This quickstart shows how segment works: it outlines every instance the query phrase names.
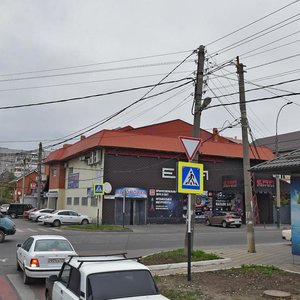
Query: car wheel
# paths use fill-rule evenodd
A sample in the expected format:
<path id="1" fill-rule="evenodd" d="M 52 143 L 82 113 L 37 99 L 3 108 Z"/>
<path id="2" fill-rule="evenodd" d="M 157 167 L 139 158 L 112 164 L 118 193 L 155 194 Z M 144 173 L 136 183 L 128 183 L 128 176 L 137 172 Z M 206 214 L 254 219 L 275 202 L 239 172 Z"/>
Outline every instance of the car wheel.
<path id="1" fill-rule="evenodd" d="M 236 228 L 240 228 L 242 226 L 240 225 L 236 225 Z"/>
<path id="2" fill-rule="evenodd" d="M 27 276 L 25 269 L 25 265 L 24 267 L 23 274 L 23 281 L 25 285 L 30 284 L 31 280 L 31 278 Z"/>
<path id="3" fill-rule="evenodd" d="M 16 213 L 11 213 L 10 216 L 13 220 L 14 219 L 17 217 Z"/>
<path id="4" fill-rule="evenodd" d="M 83 219 L 81 223 L 82 225 L 86 225 L 89 224 L 88 220 L 87 219 Z"/>
<path id="5" fill-rule="evenodd" d="M 62 223 L 58 220 L 54 220 L 52 224 L 54 227 L 59 227 L 61 224 Z"/>
<path id="6" fill-rule="evenodd" d="M 5 235 L 3 231 L 1 229 L 0 232 L 0 243 L 2 243 L 5 239 Z"/>
<path id="7" fill-rule="evenodd" d="M 38 216 L 35 220 L 35 222 L 38 222 L 39 217 Z"/>
<path id="8" fill-rule="evenodd" d="M 209 219 L 206 220 L 206 225 L 211 226 L 211 223 Z"/>
<path id="9" fill-rule="evenodd" d="M 224 228 L 228 227 L 227 222 L 225 221 L 222 222 L 222 227 Z"/>

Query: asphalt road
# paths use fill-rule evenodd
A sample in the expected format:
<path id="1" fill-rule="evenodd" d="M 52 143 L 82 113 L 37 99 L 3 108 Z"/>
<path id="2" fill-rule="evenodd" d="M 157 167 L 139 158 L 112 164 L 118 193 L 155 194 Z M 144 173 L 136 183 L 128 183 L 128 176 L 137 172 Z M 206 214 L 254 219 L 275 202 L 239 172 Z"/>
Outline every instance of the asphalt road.
<path id="1" fill-rule="evenodd" d="M 44 299 L 44 280 L 36 280 L 31 286 L 25 286 L 22 281 L 22 275 L 16 271 L 16 243 L 22 243 L 29 235 L 42 234 L 58 234 L 67 237 L 71 242 L 76 250 L 80 254 L 103 254 L 110 253 L 127 252 L 130 257 L 143 256 L 158 251 L 183 247 L 185 238 L 185 234 L 186 228 L 185 224 L 161 225 L 130 226 L 131 232 L 92 232 L 68 230 L 60 228 L 46 227 L 38 223 L 34 223 L 21 219 L 16 219 L 17 233 L 13 236 L 7 236 L 5 242 L 0 245 L 0 300 L 27 299 Z M 202 224 L 196 224 L 194 234 L 194 247 L 200 249 L 212 249 L 213 247 L 242 245 L 244 244 L 246 249 L 246 227 L 235 228 L 208 227 Z M 282 243 L 281 230 L 277 229 L 274 225 L 255 227 L 255 244 L 271 244 Z"/>

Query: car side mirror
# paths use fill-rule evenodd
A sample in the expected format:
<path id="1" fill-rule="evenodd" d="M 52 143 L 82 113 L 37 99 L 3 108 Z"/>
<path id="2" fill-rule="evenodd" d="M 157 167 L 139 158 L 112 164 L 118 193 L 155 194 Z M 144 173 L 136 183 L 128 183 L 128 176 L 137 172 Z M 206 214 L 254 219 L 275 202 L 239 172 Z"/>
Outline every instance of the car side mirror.
<path id="1" fill-rule="evenodd" d="M 22 246 L 23 245 L 19 243 L 15 246 L 18 248 Z"/>
<path id="2" fill-rule="evenodd" d="M 52 284 L 53 283 L 58 280 L 58 276 L 56 275 L 51 275 L 49 276 L 49 280 Z"/>

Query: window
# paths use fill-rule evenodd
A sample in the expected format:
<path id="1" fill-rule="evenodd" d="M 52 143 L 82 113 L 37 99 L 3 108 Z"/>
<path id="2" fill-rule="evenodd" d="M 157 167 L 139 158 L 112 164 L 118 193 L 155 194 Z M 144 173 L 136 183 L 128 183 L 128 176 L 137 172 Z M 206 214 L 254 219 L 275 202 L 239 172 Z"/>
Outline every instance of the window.
<path id="1" fill-rule="evenodd" d="M 74 205 L 79 205 L 79 197 L 74 197 Z"/>
<path id="2" fill-rule="evenodd" d="M 88 276 L 87 285 L 88 289 L 87 294 L 88 299 L 96 299 L 101 300 L 110 299 L 114 299 L 126 297 L 136 297 L 150 295 L 157 295 L 158 291 L 157 287 L 149 271 L 141 270 L 131 270 L 127 271 L 118 271 L 103 273 L 98 273 L 92 274 Z"/>
<path id="3" fill-rule="evenodd" d="M 22 247 L 24 250 L 28 252 L 33 242 L 33 238 L 29 238 L 23 243 Z"/>
<path id="4" fill-rule="evenodd" d="M 71 268 L 71 271 L 69 281 L 68 288 L 79 297 L 80 295 L 80 272 L 79 270 L 75 268 Z"/>
<path id="5" fill-rule="evenodd" d="M 69 174 L 72 174 L 74 170 L 73 167 L 69 167 Z"/>
<path id="6" fill-rule="evenodd" d="M 97 206 L 97 198 L 95 197 L 91 197 L 91 206 Z"/>
<path id="7" fill-rule="evenodd" d="M 88 202 L 88 198 L 86 197 L 82 197 L 82 206 L 87 206 L 88 205 L 87 200 Z"/>
<path id="8" fill-rule="evenodd" d="M 72 205 L 72 197 L 67 197 L 67 205 Z"/>
<path id="9" fill-rule="evenodd" d="M 64 264 L 62 268 L 61 272 L 59 276 L 59 281 L 66 286 L 67 286 L 67 285 L 69 281 L 70 274 L 71 268 L 71 266 L 67 264 Z"/>

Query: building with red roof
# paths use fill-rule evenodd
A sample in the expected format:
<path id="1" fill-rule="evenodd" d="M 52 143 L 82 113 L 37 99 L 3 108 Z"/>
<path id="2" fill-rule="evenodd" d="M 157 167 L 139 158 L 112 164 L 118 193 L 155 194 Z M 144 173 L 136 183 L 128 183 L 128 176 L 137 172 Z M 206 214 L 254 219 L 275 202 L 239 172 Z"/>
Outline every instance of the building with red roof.
<path id="1" fill-rule="evenodd" d="M 184 221 L 186 195 L 177 192 L 177 161 L 187 161 L 184 148 L 180 141 L 179 136 L 192 136 L 193 125 L 181 120 L 174 120 L 137 128 L 129 126 L 112 130 L 102 130 L 88 137 L 82 136 L 79 141 L 73 144 L 68 144 L 50 153 L 44 163 L 49 166 L 50 173 L 49 178 L 48 206 L 55 208 L 69 208 L 91 216 L 95 218 L 99 215 L 100 222 L 107 224 L 122 224 L 168 223 Z M 198 161 L 204 165 L 204 194 L 197 197 L 198 216 L 204 218 L 203 209 L 226 210 L 236 209 L 242 211 L 244 206 L 243 199 L 243 146 L 232 139 L 222 137 L 216 128 L 212 133 L 201 129 L 199 136 L 203 141 L 198 151 Z M 275 157 L 269 148 L 250 146 L 250 160 L 252 166 Z M 265 195 L 257 201 L 257 209 L 261 206 L 270 211 L 273 205 L 271 196 L 274 186 L 272 177 L 265 179 L 264 175 L 257 175 L 270 182 L 267 186 L 259 187 Z M 95 184 L 100 185 L 104 184 L 105 195 L 96 196 L 93 190 Z M 264 221 L 272 222 L 272 216 L 268 214 L 263 216 Z"/>

